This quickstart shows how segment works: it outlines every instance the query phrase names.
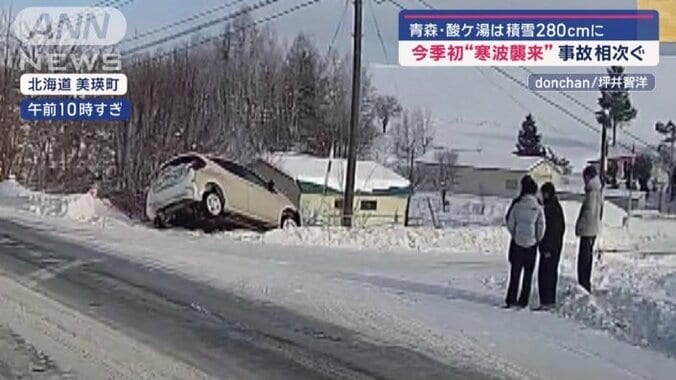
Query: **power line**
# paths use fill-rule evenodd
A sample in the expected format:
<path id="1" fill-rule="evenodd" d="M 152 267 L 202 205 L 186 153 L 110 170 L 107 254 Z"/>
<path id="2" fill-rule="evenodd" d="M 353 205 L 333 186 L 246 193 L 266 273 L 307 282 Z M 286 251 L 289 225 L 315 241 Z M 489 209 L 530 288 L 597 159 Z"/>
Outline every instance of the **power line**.
<path id="1" fill-rule="evenodd" d="M 208 37 L 204 39 L 187 46 L 176 48 L 170 51 L 164 52 L 152 57 L 151 60 L 160 60 L 165 57 L 173 55 L 205 44 L 219 39 L 226 38 L 236 33 L 282 17 L 313 5 L 322 1 L 323 0 L 307 0 L 291 7 L 242 26 L 237 27 L 219 35 Z M 140 61 L 131 65 L 133 67 L 144 62 Z"/>
<path id="2" fill-rule="evenodd" d="M 379 40 L 380 46 L 381 46 L 386 63 L 389 63 L 389 58 L 385 44 L 377 18 L 375 14 L 375 9 L 372 4 L 371 0 L 368 1 L 368 2 L 370 9 L 370 13 L 372 17 L 372 20 L 375 26 L 377 36 Z"/>
<path id="3" fill-rule="evenodd" d="M 515 83 L 526 89 L 529 89 L 536 96 L 550 105 L 554 107 L 568 116 L 575 120 L 582 125 L 596 133 L 600 133 L 602 132 L 601 128 L 597 127 L 574 114 L 564 107 L 552 100 L 547 98 L 538 92 L 531 89 L 520 80 L 514 77 L 502 69 L 497 67 L 492 67 L 501 74 Z M 619 144 L 627 149 L 631 149 L 631 147 L 625 144 Z"/>
<path id="4" fill-rule="evenodd" d="M 335 30 L 331 40 L 327 51 L 326 56 L 328 58 L 334 47 L 334 46 L 343 24 L 346 17 L 347 11 L 349 6 L 350 0 L 346 0 L 344 6 L 341 16 Z"/>
<path id="5" fill-rule="evenodd" d="M 375 0 L 376 4 L 380 5 L 386 2 L 390 3 L 395 6 L 401 9 L 407 9 L 401 3 L 395 0 Z"/>
<path id="6" fill-rule="evenodd" d="M 384 61 L 385 59 L 385 64 L 389 64 L 390 61 L 388 52 L 381 31 L 375 10 L 375 8 L 370 0 L 369 1 L 369 6 L 373 22 L 376 30 L 376 34 L 378 38 L 383 53 Z M 391 75 L 393 86 L 394 84 L 395 93 L 400 93 L 400 92 L 396 75 Z M 373 0 L 376 4 L 380 4 L 377 0 Z"/>
<path id="7" fill-rule="evenodd" d="M 420 3 L 426 7 L 431 8 L 429 9 L 433 9 L 436 8 L 431 5 L 425 0 L 418 0 L 419 4 Z"/>
<path id="8" fill-rule="evenodd" d="M 174 28 L 175 27 L 195 20 L 209 15 L 216 12 L 226 9 L 240 3 L 244 2 L 246 0 L 234 0 L 218 6 L 196 14 L 171 23 L 142 33 L 134 36 L 121 42 L 124 43 L 128 43 L 145 37 L 151 35 Z"/>
<path id="9" fill-rule="evenodd" d="M 492 79 L 490 77 L 481 67 L 474 67 L 478 73 L 488 81 L 492 85 L 497 88 L 507 96 L 511 100 L 525 112 L 530 113 L 533 111 L 514 96 L 508 90 Z M 540 123 L 549 128 L 564 135 L 569 135 L 566 132 L 545 121 L 540 121 Z"/>
<path id="10" fill-rule="evenodd" d="M 253 11 L 269 6 L 280 1 L 281 0 L 262 0 L 257 3 L 249 7 L 209 21 L 192 27 L 177 33 L 161 38 L 157 40 L 139 45 L 128 49 L 122 52 L 123 56 L 129 55 L 136 52 L 165 43 L 206 28 L 211 27 L 229 20 L 234 19 L 247 13 Z"/>
<path id="11" fill-rule="evenodd" d="M 120 8 L 134 1 L 135 0 L 101 0 L 103 1 L 99 1 L 93 5 L 91 6 L 94 7 L 113 7 Z"/>

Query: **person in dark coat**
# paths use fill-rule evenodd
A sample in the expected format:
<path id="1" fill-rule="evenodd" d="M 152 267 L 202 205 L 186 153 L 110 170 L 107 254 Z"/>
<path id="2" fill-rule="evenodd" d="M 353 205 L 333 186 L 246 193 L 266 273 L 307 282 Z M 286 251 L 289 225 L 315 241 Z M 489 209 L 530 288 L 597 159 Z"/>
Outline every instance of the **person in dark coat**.
<path id="1" fill-rule="evenodd" d="M 549 182 L 542 185 L 541 190 L 542 199 L 544 204 L 545 222 L 545 234 L 539 245 L 540 257 L 538 272 L 538 285 L 540 300 L 540 308 L 546 310 L 554 308 L 556 301 L 556 293 L 558 277 L 558 268 L 563 245 L 565 230 L 565 220 L 564 213 L 558 199 L 554 185 Z"/>
<path id="2" fill-rule="evenodd" d="M 527 306 L 529 302 L 532 278 L 536 259 L 538 243 L 542 240 L 545 230 L 545 217 L 543 209 L 536 195 L 538 187 L 535 181 L 528 175 L 521 179 L 521 193 L 511 204 L 506 216 L 507 227 L 511 236 L 511 240 L 508 254 L 510 266 L 509 284 L 506 299 L 505 307 L 509 308 L 515 306 L 523 308 Z M 521 281 L 521 290 L 519 295 L 519 285 Z"/>

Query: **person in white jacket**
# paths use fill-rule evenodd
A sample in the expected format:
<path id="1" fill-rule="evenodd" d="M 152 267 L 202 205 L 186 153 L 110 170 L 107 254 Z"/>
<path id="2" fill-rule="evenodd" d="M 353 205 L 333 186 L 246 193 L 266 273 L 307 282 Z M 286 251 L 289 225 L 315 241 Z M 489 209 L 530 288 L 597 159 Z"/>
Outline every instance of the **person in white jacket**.
<path id="1" fill-rule="evenodd" d="M 603 199 L 603 186 L 597 172 L 595 166 L 588 166 L 583 172 L 583 177 L 585 184 L 585 195 L 575 227 L 576 236 L 580 238 L 578 257 L 578 283 L 589 292 L 591 292 L 591 277 L 594 245 L 597 237 L 600 231 L 601 223 Z"/>
<path id="2" fill-rule="evenodd" d="M 513 201 L 508 210 L 506 220 L 511 239 L 508 257 L 511 268 L 505 308 L 509 308 L 514 306 L 527 307 L 529 302 L 532 278 L 536 260 L 538 243 L 543 239 L 545 232 L 545 216 L 543 208 L 536 196 L 538 188 L 537 183 L 528 175 L 521 179 L 521 194 Z M 521 279 L 521 290 L 518 300 L 519 284 Z"/>

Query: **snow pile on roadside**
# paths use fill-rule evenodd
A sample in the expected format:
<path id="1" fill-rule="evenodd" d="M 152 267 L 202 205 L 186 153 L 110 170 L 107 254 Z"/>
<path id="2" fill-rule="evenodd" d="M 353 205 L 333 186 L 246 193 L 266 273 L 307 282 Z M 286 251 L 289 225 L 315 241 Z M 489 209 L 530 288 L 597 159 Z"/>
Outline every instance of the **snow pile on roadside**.
<path id="1" fill-rule="evenodd" d="M 289 246 L 307 246 L 388 251 L 439 252 L 466 252 L 505 253 L 508 247 L 509 237 L 507 230 L 503 225 L 504 219 L 503 203 L 496 201 L 491 204 L 489 213 L 495 221 L 490 225 L 474 224 L 438 229 L 427 227 L 411 227 L 395 226 L 347 229 L 339 227 L 306 227 L 290 230 L 274 230 L 263 234 L 247 231 L 237 231 L 220 234 L 219 237 L 233 240 Z M 622 227 L 623 219 L 626 213 L 615 205 L 607 202 L 603 233 L 599 239 L 598 248 L 613 251 L 641 250 L 653 244 L 658 245 L 673 239 L 662 229 L 646 225 L 647 221 L 637 221 L 632 224 L 632 229 L 628 230 Z M 577 245 L 574 226 L 580 206 L 580 202 L 566 201 L 561 203 L 566 215 L 567 230 L 566 241 L 569 245 Z M 460 215 L 454 220 L 468 222 L 466 215 Z M 466 205 L 471 204 L 471 198 L 468 203 L 458 203 Z"/>
<path id="2" fill-rule="evenodd" d="M 645 265 L 645 259 L 640 259 L 627 261 L 615 259 L 612 256 L 598 264 L 593 274 L 593 292 L 591 296 L 576 285 L 574 277 L 570 276 L 563 279 L 563 285 L 560 291 L 560 304 L 559 313 L 566 317 L 580 321 L 591 327 L 603 329 L 634 344 L 653 348 L 672 355 L 676 354 L 676 296 L 667 285 L 676 283 L 676 267 L 652 264 Z"/>
<path id="3" fill-rule="evenodd" d="M 60 217 L 68 218 L 82 222 L 98 224 L 103 227 L 112 221 L 121 221 L 128 222 L 128 218 L 123 214 L 115 209 L 108 200 L 94 197 L 91 193 L 66 195 L 56 195 L 40 193 L 34 193 L 29 196 L 27 207 L 30 212 L 43 216 Z"/>
<path id="4" fill-rule="evenodd" d="M 264 234 L 237 231 L 224 233 L 218 236 L 234 240 L 291 246 L 308 246 L 387 251 L 448 252 L 474 252 L 478 251 L 487 253 L 505 250 L 509 239 L 507 231 L 501 227 L 462 227 L 451 229 L 416 228 L 397 226 L 390 227 L 358 228 L 348 229 L 340 227 L 306 227 L 289 230 L 274 230 Z"/>
<path id="5" fill-rule="evenodd" d="M 0 183 L 0 197 L 6 197 L 10 198 L 15 197 L 24 197 L 30 195 L 32 192 L 17 182 L 14 176 L 10 176 L 8 180 L 2 181 Z"/>
<path id="6" fill-rule="evenodd" d="M 592 291 L 591 295 L 577 284 L 577 254 L 575 246 L 568 246 L 562 256 L 559 281 L 556 313 L 561 316 L 581 323 L 591 328 L 605 331 L 625 341 L 676 356 L 676 255 L 672 254 L 603 253 L 600 260 L 595 254 L 592 278 Z M 504 294 L 507 284 L 507 275 L 499 276 L 492 275 L 482 279 L 482 283 L 492 292 Z M 536 269 L 532 285 L 531 306 L 539 305 L 537 278 L 538 274 Z"/>

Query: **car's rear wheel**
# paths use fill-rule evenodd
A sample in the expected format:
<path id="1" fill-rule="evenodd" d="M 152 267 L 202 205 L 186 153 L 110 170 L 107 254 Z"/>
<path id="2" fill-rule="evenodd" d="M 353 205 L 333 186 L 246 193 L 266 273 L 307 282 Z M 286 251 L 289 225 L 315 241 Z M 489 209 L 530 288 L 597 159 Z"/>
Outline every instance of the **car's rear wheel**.
<path id="1" fill-rule="evenodd" d="M 297 213 L 290 211 L 285 211 L 282 216 L 280 226 L 283 229 L 288 229 L 295 228 L 300 226 L 300 219 Z"/>
<path id="2" fill-rule="evenodd" d="M 160 212 L 159 211 L 153 221 L 153 225 L 157 228 L 160 229 L 164 229 L 168 228 L 168 223 L 166 215 L 163 214 L 165 213 Z"/>
<path id="3" fill-rule="evenodd" d="M 203 195 L 203 207 L 205 212 L 208 217 L 217 217 L 223 213 L 224 206 L 224 202 L 223 198 L 217 190 L 213 189 Z"/>

